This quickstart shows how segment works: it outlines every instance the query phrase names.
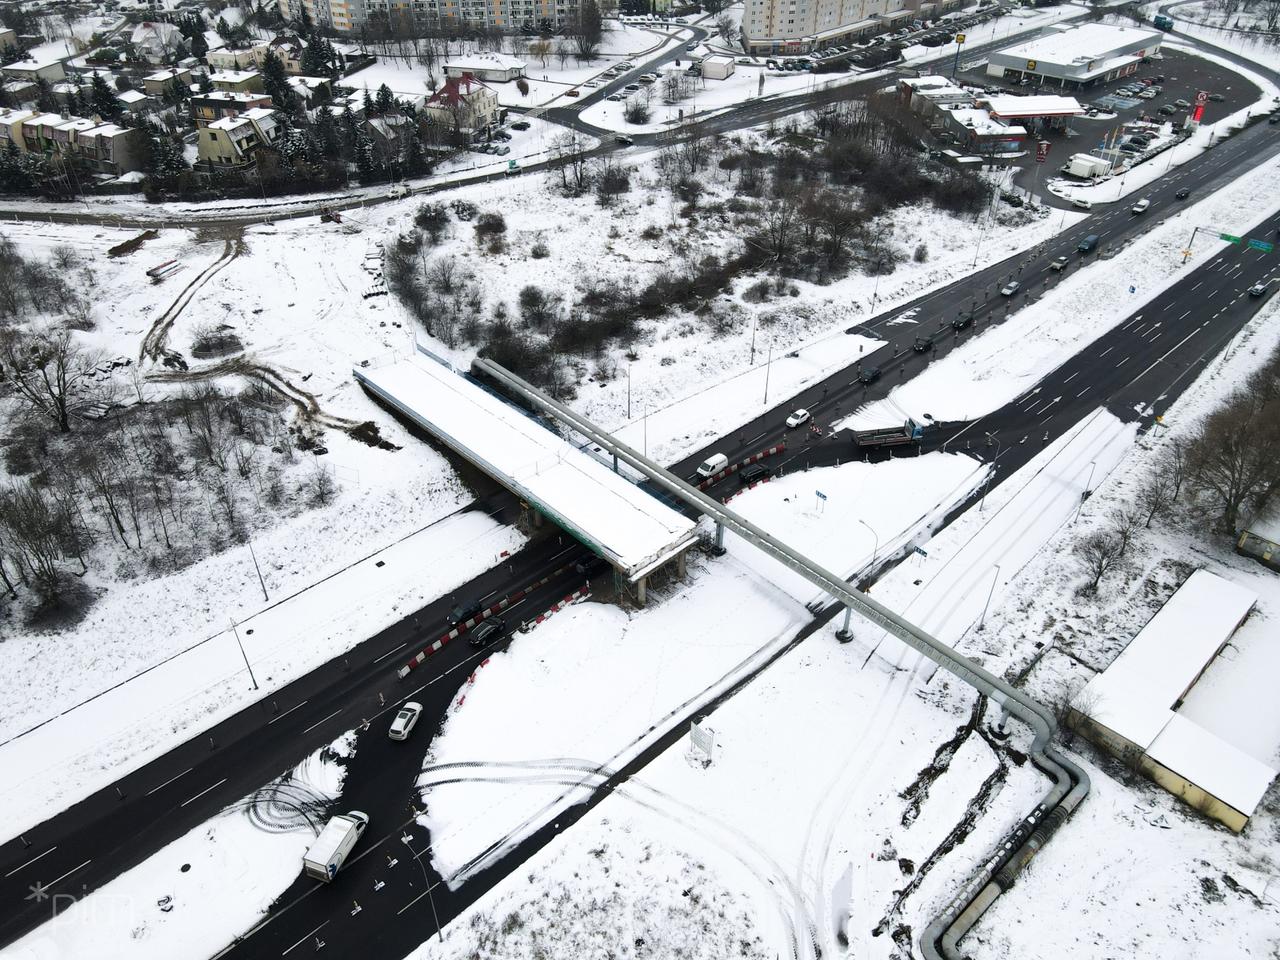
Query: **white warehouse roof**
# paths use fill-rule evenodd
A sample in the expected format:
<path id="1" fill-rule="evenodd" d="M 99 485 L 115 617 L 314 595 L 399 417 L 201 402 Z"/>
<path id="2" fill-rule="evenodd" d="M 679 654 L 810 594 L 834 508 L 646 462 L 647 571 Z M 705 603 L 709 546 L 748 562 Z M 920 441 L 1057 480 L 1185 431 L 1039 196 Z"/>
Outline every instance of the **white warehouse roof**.
<path id="1" fill-rule="evenodd" d="M 357 379 L 542 510 L 548 517 L 585 540 L 631 579 L 638 579 L 694 542 L 695 523 L 515 407 L 441 363 L 419 353 L 379 368 L 355 369 Z"/>
<path id="2" fill-rule="evenodd" d="M 1056 32 L 1052 32 L 1027 42 L 999 50 L 1000 55 L 1026 60 L 1059 65 L 1081 64 L 1108 59 L 1128 44 L 1150 40 L 1158 47 L 1163 35 L 1157 31 L 1096 23 L 1092 23 Z"/>
<path id="3" fill-rule="evenodd" d="M 1143 749 L 1148 756 L 1246 815 L 1251 814 L 1275 775 L 1275 771 L 1175 711 L 1187 693 L 1255 605 L 1255 593 L 1203 569 L 1193 573 L 1105 671 L 1095 676 L 1076 699 L 1076 708 L 1096 722 Z"/>

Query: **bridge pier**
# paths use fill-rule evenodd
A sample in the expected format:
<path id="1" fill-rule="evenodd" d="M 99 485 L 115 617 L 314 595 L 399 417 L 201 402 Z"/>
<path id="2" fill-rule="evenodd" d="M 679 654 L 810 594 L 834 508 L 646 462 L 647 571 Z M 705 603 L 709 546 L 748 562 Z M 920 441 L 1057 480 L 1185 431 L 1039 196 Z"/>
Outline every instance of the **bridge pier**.
<path id="1" fill-rule="evenodd" d="M 646 606 L 647 600 L 647 576 L 636 581 L 636 601 L 638 606 L 642 607 Z"/>
<path id="2" fill-rule="evenodd" d="M 712 552 L 716 556 L 722 556 L 726 551 L 723 545 L 724 537 L 724 524 L 717 520 L 716 527 L 716 538 L 714 547 Z"/>
<path id="3" fill-rule="evenodd" d="M 851 624 L 851 617 L 852 609 L 846 605 L 844 620 L 842 627 L 837 631 L 836 636 L 841 643 L 846 643 L 851 641 L 853 636 L 850 628 Z"/>

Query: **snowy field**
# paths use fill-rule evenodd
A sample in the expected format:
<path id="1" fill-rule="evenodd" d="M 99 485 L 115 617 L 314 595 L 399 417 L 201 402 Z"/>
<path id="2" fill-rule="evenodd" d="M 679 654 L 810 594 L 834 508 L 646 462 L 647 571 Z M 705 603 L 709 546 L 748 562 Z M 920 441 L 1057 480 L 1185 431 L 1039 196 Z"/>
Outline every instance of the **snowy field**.
<path id="1" fill-rule="evenodd" d="M 1209 223 L 1241 233 L 1280 207 L 1274 184 L 1280 169 L 1280 158 L 1273 158 L 1238 178 L 1235 182 L 1177 213 L 1134 240 L 1112 257 L 1071 273 L 1038 300 L 1018 310 L 1004 323 L 969 341 L 881 400 L 868 404 L 841 425 L 901 422 L 903 410 L 918 418 L 927 411 L 940 420 L 965 420 L 983 416 L 1016 398 L 1049 372 L 1176 282 L 1183 271 L 1181 248 L 1193 225 Z M 1198 238 L 1193 262 L 1207 263 L 1226 246 L 1225 241 L 1210 241 L 1201 246 Z M 1130 216 L 1123 208 L 1115 215 Z"/>

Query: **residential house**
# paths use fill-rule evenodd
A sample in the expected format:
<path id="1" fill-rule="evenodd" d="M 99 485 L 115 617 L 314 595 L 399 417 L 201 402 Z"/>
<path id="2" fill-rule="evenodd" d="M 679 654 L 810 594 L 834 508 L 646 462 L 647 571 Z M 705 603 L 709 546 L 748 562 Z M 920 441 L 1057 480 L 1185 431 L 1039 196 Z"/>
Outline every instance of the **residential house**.
<path id="1" fill-rule="evenodd" d="M 306 107 L 328 102 L 332 96 L 332 82 L 327 78 L 319 77 L 293 76 L 288 79 L 289 85 L 301 99 Z"/>
<path id="2" fill-rule="evenodd" d="M 364 126 L 373 143 L 375 152 L 381 161 L 388 164 L 398 162 L 404 157 L 407 145 L 413 129 L 413 120 L 400 113 L 370 118 Z"/>
<path id="3" fill-rule="evenodd" d="M 259 42 L 245 47 L 226 47 L 206 52 L 205 60 L 212 71 L 235 71 L 256 69 L 261 66 L 267 47 L 266 43 Z"/>
<path id="4" fill-rule="evenodd" d="M 18 36 L 15 30 L 7 28 L 0 27 L 0 52 L 5 52 L 15 48 L 19 47 L 19 43 Z"/>
<path id="5" fill-rule="evenodd" d="M 67 76 L 62 61 L 56 58 L 43 60 L 25 60 L 16 62 L 0 69 L 0 75 L 16 80 L 23 80 L 33 83 L 43 79 L 50 84 L 65 80 Z"/>
<path id="6" fill-rule="evenodd" d="M 180 51 L 184 46 L 184 39 L 178 27 L 169 23 L 148 21 L 136 25 L 130 37 L 130 41 L 138 58 L 153 64 L 165 64 L 176 60 Z"/>
<path id="7" fill-rule="evenodd" d="M 428 123 L 458 132 L 470 134 L 487 129 L 499 122 L 499 108 L 497 95 L 493 90 L 470 74 L 459 77 L 449 77 L 439 89 L 423 105 L 422 113 Z"/>
<path id="8" fill-rule="evenodd" d="M 501 53 L 478 53 L 464 55 L 446 60 L 443 64 L 443 70 L 446 77 L 459 77 L 468 74 L 480 80 L 490 82 L 505 82 L 525 76 L 525 62 L 515 57 Z"/>
<path id="9" fill-rule="evenodd" d="M 36 83 L 24 80 L 9 80 L 0 85 L 0 90 L 2 90 L 10 103 L 16 106 L 29 105 L 34 105 L 39 95 L 39 88 Z"/>
<path id="10" fill-rule="evenodd" d="M 242 92 L 263 93 L 265 89 L 262 75 L 256 70 L 228 70 L 210 73 L 209 79 L 214 89 L 235 92 Z"/>
<path id="11" fill-rule="evenodd" d="M 144 92 L 137 90 L 126 90 L 118 93 L 116 97 L 130 115 L 139 115 L 149 112 L 156 107 L 156 102 Z"/>
<path id="12" fill-rule="evenodd" d="M 298 76 L 303 74 L 302 61 L 305 44 L 299 37 L 290 35 L 282 35 L 271 40 L 267 46 L 282 63 L 286 72 L 291 75 Z"/>
<path id="13" fill-rule="evenodd" d="M 273 105 L 271 97 L 265 94 L 253 93 L 237 93 L 229 91 L 210 91 L 193 94 L 190 99 L 191 115 L 196 128 L 204 128 L 216 120 L 238 116 L 252 108 L 269 108 Z"/>
<path id="14" fill-rule="evenodd" d="M 273 109 L 253 108 L 236 117 L 227 117 L 214 121 L 198 132 L 198 162 L 209 169 L 234 170 L 250 169 L 256 165 L 260 152 L 273 149 L 279 138 L 281 129 Z"/>
<path id="15" fill-rule="evenodd" d="M 77 159 L 96 172 L 117 175 L 140 170 L 143 163 L 144 135 L 141 130 L 121 127 L 91 119 L 44 113 L 28 110 L 0 110 L 0 150 L 7 150 L 11 141 L 21 152 Z"/>
<path id="16" fill-rule="evenodd" d="M 173 68 L 160 71 L 147 76 L 143 80 L 144 91 L 149 97 L 163 99 L 175 85 L 179 84 L 190 88 L 193 82 L 191 70 L 182 68 Z"/>

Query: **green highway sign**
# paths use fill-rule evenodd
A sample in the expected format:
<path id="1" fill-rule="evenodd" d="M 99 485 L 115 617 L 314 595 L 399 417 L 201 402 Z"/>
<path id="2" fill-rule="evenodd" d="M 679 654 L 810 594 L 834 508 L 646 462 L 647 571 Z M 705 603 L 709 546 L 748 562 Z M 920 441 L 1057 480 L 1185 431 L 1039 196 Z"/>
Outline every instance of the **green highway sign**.
<path id="1" fill-rule="evenodd" d="M 1218 238 L 1233 243 L 1240 243 L 1242 238 L 1241 237 L 1224 233 L 1220 233 Z"/>

